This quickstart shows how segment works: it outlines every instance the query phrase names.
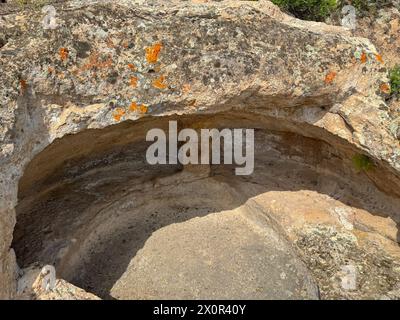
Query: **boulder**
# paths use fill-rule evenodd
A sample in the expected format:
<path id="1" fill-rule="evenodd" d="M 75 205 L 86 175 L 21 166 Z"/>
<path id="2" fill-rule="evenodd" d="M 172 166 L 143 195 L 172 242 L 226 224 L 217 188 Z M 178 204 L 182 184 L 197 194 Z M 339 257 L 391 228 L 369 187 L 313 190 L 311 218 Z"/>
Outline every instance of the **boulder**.
<path id="1" fill-rule="evenodd" d="M 282 154 L 273 154 L 274 161 L 285 159 L 302 162 L 303 172 L 311 175 L 309 188 L 319 174 L 329 173 L 332 163 L 338 164 L 332 177 L 362 182 L 364 194 L 375 194 L 384 205 L 385 216 L 398 224 L 400 217 L 395 209 L 400 197 L 400 153 L 399 142 L 391 127 L 393 120 L 386 102 L 388 81 L 385 62 L 370 40 L 352 35 L 350 31 L 321 23 L 301 21 L 286 15 L 268 1 L 170 1 L 152 0 L 144 1 L 124 0 L 116 1 L 54 1 L 56 19 L 52 21 L 52 10 L 31 9 L 17 10 L 12 5 L 5 8 L 0 20 L 0 162 L 0 298 L 13 298 L 16 291 L 17 268 L 12 244 L 18 198 L 29 199 L 20 206 L 22 211 L 35 192 L 40 195 L 50 176 L 62 166 L 106 149 L 110 144 L 121 145 L 135 131 L 139 142 L 144 138 L 142 128 L 152 121 L 174 117 L 184 124 L 245 127 L 271 130 L 272 141 L 281 141 Z M 353 155 L 363 155 L 374 164 L 374 170 L 357 175 L 350 168 Z M 269 189 L 248 185 L 240 196 L 249 197 Z M 51 247 L 65 246 L 74 248 L 73 234 L 69 234 Z M 318 184 L 319 191 L 335 196 L 335 183 Z M 258 172 L 265 171 L 271 163 L 260 161 Z M 308 297 L 315 297 L 315 287 L 311 285 Z M 307 171 L 311 166 L 316 169 L 313 175 Z M 44 228 L 54 227 L 43 220 Z M 299 184 L 294 189 L 301 188 L 301 177 L 297 177 Z M 62 156 L 58 153 L 60 144 L 64 151 Z M 39 237 L 47 235 L 37 230 Z M 279 233 L 282 237 L 286 232 L 280 229 Z M 31 221 L 42 222 L 32 216 Z M 114 129 L 122 131 L 116 136 Z M 42 237 L 37 244 L 43 245 Z"/>

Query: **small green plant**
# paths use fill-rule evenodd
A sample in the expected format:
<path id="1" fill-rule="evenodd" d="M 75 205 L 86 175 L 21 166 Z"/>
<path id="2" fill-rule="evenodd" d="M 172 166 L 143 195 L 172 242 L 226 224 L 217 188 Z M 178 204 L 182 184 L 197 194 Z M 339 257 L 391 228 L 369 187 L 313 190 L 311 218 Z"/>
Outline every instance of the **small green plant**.
<path id="1" fill-rule="evenodd" d="M 395 96 L 400 97 L 400 65 L 396 65 L 393 69 L 390 70 L 389 74 L 391 90 L 391 94 Z"/>
<path id="2" fill-rule="evenodd" d="M 389 6 L 391 6 L 393 1 L 391 0 L 352 0 L 351 3 L 357 10 L 359 14 L 363 15 L 370 14 L 376 14 L 377 11 L 382 8 Z"/>
<path id="3" fill-rule="evenodd" d="M 374 166 L 373 162 L 368 156 L 361 154 L 355 154 L 352 159 L 354 167 L 355 167 L 358 172 L 363 171 L 367 171 L 371 170 Z"/>
<path id="4" fill-rule="evenodd" d="M 277 5 L 282 9 L 290 13 L 296 17 L 302 19 L 306 20 L 323 21 L 337 8 L 337 0 L 272 0 L 273 3 Z"/>

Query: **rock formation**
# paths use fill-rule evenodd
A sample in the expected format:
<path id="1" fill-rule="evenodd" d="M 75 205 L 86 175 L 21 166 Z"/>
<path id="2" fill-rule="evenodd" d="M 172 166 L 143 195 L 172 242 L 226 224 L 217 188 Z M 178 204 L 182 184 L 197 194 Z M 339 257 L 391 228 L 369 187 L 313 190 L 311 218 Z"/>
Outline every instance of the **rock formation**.
<path id="1" fill-rule="evenodd" d="M 400 298 L 399 214 L 400 202 L 400 147 L 394 124 L 397 120 L 386 102 L 388 83 L 386 58 L 369 39 L 356 36 L 344 28 L 290 18 L 268 1 L 110 1 L 55 1 L 56 27 L 46 29 L 42 9 L 13 10 L 10 6 L 0 17 L 0 298 L 17 298 L 17 280 L 34 264 L 55 266 L 58 277 L 103 298 L 311 298 Z M 255 128 L 255 172 L 250 176 L 235 176 L 231 166 L 218 165 L 200 166 L 163 165 L 151 166 L 145 160 L 147 130 L 154 128 L 167 128 L 169 120 L 177 120 L 180 128 Z M 355 271 L 356 288 L 346 286 L 349 269 Z"/>

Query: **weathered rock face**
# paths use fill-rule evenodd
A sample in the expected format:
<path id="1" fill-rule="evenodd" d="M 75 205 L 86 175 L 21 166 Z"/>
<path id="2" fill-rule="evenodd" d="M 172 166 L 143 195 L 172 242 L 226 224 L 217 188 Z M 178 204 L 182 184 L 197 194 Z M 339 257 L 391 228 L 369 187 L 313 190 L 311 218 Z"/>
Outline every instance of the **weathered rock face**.
<path id="1" fill-rule="evenodd" d="M 388 68 L 392 68 L 397 65 L 400 65 L 400 4 L 397 4 L 397 7 L 379 11 L 375 19 L 367 17 L 364 18 L 359 21 L 359 26 L 356 30 L 357 35 L 369 38 L 374 44 L 382 52 L 382 56 Z M 388 101 L 389 112 L 391 119 L 389 127 L 392 133 L 400 140 L 400 100 L 399 98 Z"/>
<path id="2" fill-rule="evenodd" d="M 204 241 L 204 259 L 194 256 L 186 264 L 208 261 L 217 269 L 235 262 L 231 276 L 238 281 L 223 297 L 235 296 L 244 280 L 238 276 L 253 252 L 264 256 L 279 237 L 287 239 L 273 256 L 285 274 L 271 272 L 271 281 L 262 288 L 263 293 L 282 276 L 282 283 L 295 283 L 292 297 L 316 298 L 315 285 L 299 256 L 303 259 L 323 291 L 323 297 L 380 297 L 394 290 L 400 278 L 397 224 L 400 220 L 399 142 L 390 129 L 392 118 L 384 99 L 387 95 L 387 74 L 379 53 L 369 40 L 355 37 L 342 28 L 301 21 L 286 16 L 268 1 L 228 1 L 201 3 L 185 1 L 95 1 L 89 3 L 73 1 L 55 5 L 58 25 L 55 29 L 43 29 L 41 11 L 24 11 L 1 16 L 0 79 L 0 152 L 0 298 L 9 298 L 15 295 L 17 271 L 13 247 L 21 268 L 37 262 L 56 264 L 63 278 L 105 297 L 176 297 L 163 287 L 150 287 L 143 276 L 143 267 L 155 259 L 153 249 L 162 246 L 168 250 L 192 238 L 189 233 L 208 229 L 202 236 L 218 237 L 218 225 L 231 225 L 233 235 L 221 237 L 217 252 L 233 239 L 239 242 L 238 230 L 242 228 L 249 245 L 248 254 L 243 244 L 237 248 L 238 260 L 233 255 L 213 262 Z M 256 128 L 256 171 L 251 177 L 238 179 L 227 167 L 211 166 L 205 173 L 196 171 L 186 178 L 187 168 L 169 166 L 151 167 L 144 160 L 146 131 L 154 127 L 165 127 L 168 119 L 177 119 L 181 128 Z M 317 245 L 322 222 L 331 226 L 321 237 L 335 238 L 337 228 L 351 234 L 348 256 L 355 245 L 367 255 L 371 243 L 384 250 L 393 262 L 393 273 L 383 275 L 384 286 L 374 285 L 353 296 L 335 287 L 334 279 L 341 266 L 334 264 L 341 259 L 322 259 Z M 364 153 L 376 164 L 373 170 L 358 173 L 352 165 L 352 155 Z M 193 274 L 183 272 L 179 281 L 166 277 L 172 273 L 166 268 L 153 270 L 147 274 L 159 277 L 159 283 L 187 283 Z M 252 213 L 262 211 L 264 216 L 251 224 L 246 215 L 238 214 L 247 228 L 230 219 L 245 204 Z M 173 203 L 185 203 L 184 207 L 199 206 L 208 197 L 213 200 L 199 212 L 184 214 L 182 208 L 174 208 Z M 194 282 L 183 297 L 204 297 L 204 284 Z M 277 289 L 275 296 L 255 295 L 257 289 L 253 283 L 246 297 L 282 298 L 286 288 Z M 109 250 L 117 251 L 126 270 L 115 270 L 121 263 L 110 264 Z M 161 229 L 173 223 L 185 221 L 197 216 L 203 218 L 174 229 Z M 149 290 L 145 292 L 129 287 L 130 279 L 144 279 L 140 286 Z M 259 262 L 258 272 L 274 269 L 267 259 Z M 331 271 L 329 280 L 320 271 L 326 263 Z M 114 273 L 111 279 L 102 279 L 101 269 Z M 234 213 L 201 217 L 209 213 L 227 210 Z M 194 193 L 205 187 L 203 197 L 195 198 Z M 175 231 L 182 240 L 170 240 Z M 297 257 L 290 241 L 300 250 Z M 112 281 L 102 288 L 96 286 L 106 281 Z M 376 263 L 387 263 L 386 255 Z M 205 266 L 197 274 L 208 274 Z M 170 186 L 180 186 L 172 194 Z M 187 188 L 200 178 L 201 183 Z M 166 209 L 167 216 L 156 213 Z M 308 281 L 301 284 L 302 273 Z M 262 228 L 265 218 L 269 227 Z M 343 265 L 350 258 L 343 256 Z M 148 205 L 158 200 L 160 205 Z M 153 238 L 144 243 L 158 229 Z M 166 255 L 161 261 L 170 261 Z"/>

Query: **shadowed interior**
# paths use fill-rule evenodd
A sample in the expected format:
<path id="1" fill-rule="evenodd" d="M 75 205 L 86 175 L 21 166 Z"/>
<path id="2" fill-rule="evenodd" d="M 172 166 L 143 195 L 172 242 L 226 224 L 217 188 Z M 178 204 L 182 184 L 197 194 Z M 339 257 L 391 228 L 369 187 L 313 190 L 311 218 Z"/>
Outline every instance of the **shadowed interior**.
<path id="1" fill-rule="evenodd" d="M 388 217 L 399 223 L 398 207 L 400 207 L 398 178 L 382 163 L 377 162 L 370 172 L 357 172 L 351 158 L 359 152 L 342 140 L 314 127 L 310 128 L 283 121 L 279 122 L 261 115 L 230 112 L 210 115 L 180 116 L 178 120 L 179 128 L 255 128 L 255 170 L 251 176 L 234 176 L 235 165 L 149 165 L 145 159 L 146 150 L 150 143 L 145 141 L 146 132 L 153 127 L 168 130 L 168 121 L 176 117 L 148 117 L 136 122 L 126 122 L 103 129 L 88 130 L 56 140 L 33 159 L 27 167 L 19 185 L 19 200 L 13 244 L 20 267 L 26 267 L 36 262 L 55 265 L 59 276 L 103 298 L 158 298 L 183 297 L 175 295 L 179 282 L 172 276 L 167 278 L 169 289 L 161 290 L 156 294 L 146 289 L 150 284 L 139 280 L 142 272 L 138 266 L 156 239 L 162 243 L 164 238 L 157 233 L 180 227 L 183 231 L 191 223 L 211 223 L 218 213 L 227 224 L 239 210 L 251 211 L 255 209 L 246 205 L 249 199 L 264 194 L 273 194 L 277 199 L 284 193 L 289 191 L 302 196 L 304 190 L 310 190 L 327 196 L 327 200 L 335 199 L 351 207 L 363 209 L 372 215 Z M 183 240 L 177 236 L 175 246 L 183 248 L 197 248 L 200 243 L 190 243 L 190 239 L 202 239 L 192 235 Z M 207 269 L 196 270 L 197 256 L 183 262 L 194 266 L 189 278 Z M 249 231 L 248 243 L 261 241 Z M 259 247 L 256 254 L 267 255 L 267 247 Z M 175 254 L 173 249 L 169 252 L 158 252 L 159 257 Z M 268 297 L 264 291 L 259 295 L 249 292 L 258 299 Z M 217 234 L 225 228 L 222 222 L 216 229 Z M 179 265 L 174 266 L 177 276 L 180 272 Z M 156 272 L 167 272 L 160 267 Z M 282 233 L 278 225 L 275 232 Z M 234 227 L 229 234 L 236 234 Z"/>

